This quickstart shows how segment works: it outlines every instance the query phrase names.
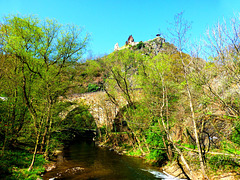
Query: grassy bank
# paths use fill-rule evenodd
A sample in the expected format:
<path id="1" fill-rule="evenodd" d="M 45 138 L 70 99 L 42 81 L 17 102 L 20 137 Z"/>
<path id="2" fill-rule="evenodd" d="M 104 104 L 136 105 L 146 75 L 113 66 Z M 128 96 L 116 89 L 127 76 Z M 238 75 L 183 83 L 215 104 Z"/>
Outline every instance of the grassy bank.
<path id="1" fill-rule="evenodd" d="M 120 132 L 118 133 L 108 133 L 108 136 L 102 137 L 100 142 L 100 146 L 106 147 L 111 150 L 113 150 L 120 154 L 123 154 L 129 156 L 139 157 L 145 159 L 147 163 L 157 166 L 163 170 L 166 173 L 175 177 L 187 179 L 182 170 L 186 171 L 179 157 L 174 150 L 173 155 L 171 160 L 167 158 L 167 156 L 165 152 L 159 153 L 158 149 L 150 148 L 149 151 L 145 147 L 140 150 L 137 143 L 132 141 L 129 134 L 125 132 Z M 205 157 L 206 165 L 206 172 L 209 180 L 218 180 L 216 179 L 225 180 L 236 180 L 240 179 L 240 174 L 239 152 L 235 148 L 236 157 L 224 155 L 216 154 L 219 153 L 226 154 L 232 150 L 233 151 L 234 149 L 229 148 L 228 151 L 220 151 L 216 149 L 212 149 L 212 151 L 207 153 Z M 204 179 L 200 170 L 200 166 L 198 160 L 197 151 L 196 147 L 192 147 L 191 145 L 187 144 L 182 144 L 180 147 L 182 152 L 191 166 L 194 177 L 198 180 Z M 142 143 L 140 147 L 143 147 Z"/>
<path id="2" fill-rule="evenodd" d="M 32 154 L 27 151 L 22 149 L 17 149 L 19 150 L 9 150 L 5 151 L 3 156 L 0 157 L 0 165 L 1 163 L 0 170 L 0 179 L 9 180 L 26 180 L 24 179 L 32 180 L 36 180 L 37 178 L 41 178 L 41 176 L 40 176 L 45 170 L 43 166 L 43 165 L 47 163 L 48 162 L 44 159 L 43 155 L 37 155 L 36 157 L 36 161 L 32 170 L 28 172 L 29 163 L 31 163 L 32 155 Z"/>

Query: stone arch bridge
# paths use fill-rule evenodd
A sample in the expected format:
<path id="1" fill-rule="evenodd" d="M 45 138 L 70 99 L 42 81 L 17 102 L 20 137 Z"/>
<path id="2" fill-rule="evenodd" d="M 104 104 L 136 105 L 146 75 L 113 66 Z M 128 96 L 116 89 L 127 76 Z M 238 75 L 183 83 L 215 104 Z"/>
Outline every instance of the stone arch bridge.
<path id="1" fill-rule="evenodd" d="M 78 103 L 83 103 L 89 106 L 89 111 L 92 115 L 95 121 L 97 126 L 100 127 L 104 125 L 109 125 L 111 126 L 116 116 L 120 109 L 127 105 L 127 101 L 125 99 L 119 92 L 117 96 L 116 95 L 116 100 L 118 105 L 114 104 L 109 98 L 106 92 L 104 91 L 100 91 L 96 92 L 92 92 L 80 94 L 73 94 L 68 96 L 65 100 L 66 101 L 75 102 L 77 103 L 67 108 L 66 111 L 62 112 L 61 115 L 63 119 L 67 116 L 67 114 L 79 106 Z M 134 96 L 134 101 L 138 100 L 141 96 L 141 91 L 142 90 L 138 89 L 133 91 Z"/>

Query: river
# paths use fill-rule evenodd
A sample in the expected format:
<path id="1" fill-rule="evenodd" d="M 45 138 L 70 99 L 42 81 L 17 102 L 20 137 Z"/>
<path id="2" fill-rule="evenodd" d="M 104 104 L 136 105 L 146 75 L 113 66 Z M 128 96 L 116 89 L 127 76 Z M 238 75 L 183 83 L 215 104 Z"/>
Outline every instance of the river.
<path id="1" fill-rule="evenodd" d="M 174 179 L 160 172 L 158 168 L 150 166 L 143 161 L 142 159 L 118 154 L 105 148 L 95 146 L 94 142 L 83 141 L 71 144 L 68 148 L 65 148 L 63 156 L 58 157 L 57 167 L 51 171 L 47 172 L 43 177 L 44 180 L 54 180 L 52 179 L 61 180 L 141 180 L 164 179 Z"/>

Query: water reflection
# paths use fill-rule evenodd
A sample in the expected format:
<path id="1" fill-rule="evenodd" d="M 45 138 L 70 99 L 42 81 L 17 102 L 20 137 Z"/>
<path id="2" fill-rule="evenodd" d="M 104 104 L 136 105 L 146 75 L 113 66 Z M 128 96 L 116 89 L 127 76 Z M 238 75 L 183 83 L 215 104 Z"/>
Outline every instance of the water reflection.
<path id="1" fill-rule="evenodd" d="M 156 169 L 144 163 L 142 159 L 125 156 L 121 156 L 117 154 L 106 149 L 100 148 L 95 146 L 93 142 L 87 142 L 86 141 L 82 142 L 73 144 L 64 150 L 64 156 L 63 163 L 58 164 L 58 167 L 50 172 L 48 172 L 43 176 L 44 180 L 51 179 L 78 180 L 76 179 L 87 180 L 126 180 L 159 179 L 163 179 L 168 178 Z"/>

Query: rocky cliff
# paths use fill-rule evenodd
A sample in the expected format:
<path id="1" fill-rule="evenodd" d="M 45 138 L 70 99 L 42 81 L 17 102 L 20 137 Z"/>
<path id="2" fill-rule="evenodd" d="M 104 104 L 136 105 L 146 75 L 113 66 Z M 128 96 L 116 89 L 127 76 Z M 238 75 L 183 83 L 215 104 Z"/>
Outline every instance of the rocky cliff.
<path id="1" fill-rule="evenodd" d="M 144 54 L 150 54 L 156 55 L 161 52 L 169 52 L 174 53 L 177 51 L 176 47 L 172 44 L 169 43 L 165 41 L 165 39 L 159 36 L 155 38 L 144 42 L 143 41 L 137 42 L 131 41 L 131 42 L 124 45 L 123 47 L 119 48 L 118 43 L 116 43 L 114 47 L 114 51 L 123 50 L 121 49 L 129 48 L 133 50 L 140 50 L 144 52 Z"/>

